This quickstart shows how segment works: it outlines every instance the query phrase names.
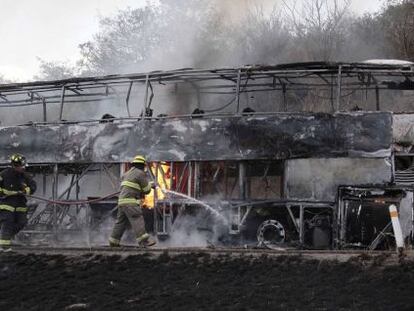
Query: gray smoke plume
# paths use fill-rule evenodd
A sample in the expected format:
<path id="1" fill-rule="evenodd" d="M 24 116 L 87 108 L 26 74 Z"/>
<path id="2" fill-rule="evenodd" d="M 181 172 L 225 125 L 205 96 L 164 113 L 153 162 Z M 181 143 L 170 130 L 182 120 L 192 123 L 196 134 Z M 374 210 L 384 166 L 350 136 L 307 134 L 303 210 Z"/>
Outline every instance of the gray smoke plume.
<path id="1" fill-rule="evenodd" d="M 180 217 L 175 221 L 169 238 L 165 241 L 160 243 L 160 247 L 213 247 L 219 243 L 219 238 L 223 236 L 228 230 L 226 226 L 210 217 L 204 212 L 200 210 L 196 215 L 184 215 Z"/>

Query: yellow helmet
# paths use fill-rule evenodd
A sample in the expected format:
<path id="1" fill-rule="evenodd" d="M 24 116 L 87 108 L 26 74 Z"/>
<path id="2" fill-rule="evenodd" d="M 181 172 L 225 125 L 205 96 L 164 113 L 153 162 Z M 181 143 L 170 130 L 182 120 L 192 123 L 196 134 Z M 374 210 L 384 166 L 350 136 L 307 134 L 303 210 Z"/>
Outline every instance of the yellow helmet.
<path id="1" fill-rule="evenodd" d="M 26 166 L 26 160 L 24 156 L 16 153 L 16 154 L 11 155 L 10 159 L 10 163 L 14 166 Z"/>
<path id="2" fill-rule="evenodd" d="M 132 163 L 141 164 L 145 164 L 146 162 L 146 160 L 144 156 L 140 155 L 136 155 L 131 162 Z"/>

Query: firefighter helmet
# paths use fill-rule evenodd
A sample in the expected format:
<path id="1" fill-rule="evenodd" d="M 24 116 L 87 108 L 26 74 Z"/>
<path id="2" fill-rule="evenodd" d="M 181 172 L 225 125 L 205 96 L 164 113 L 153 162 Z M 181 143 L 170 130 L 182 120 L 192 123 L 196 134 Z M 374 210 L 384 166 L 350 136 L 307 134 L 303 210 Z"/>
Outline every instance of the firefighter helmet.
<path id="1" fill-rule="evenodd" d="M 19 154 L 13 154 L 10 158 L 10 162 L 12 166 L 26 166 L 26 159 L 23 155 Z"/>
<path id="2" fill-rule="evenodd" d="M 141 155 L 136 155 L 138 156 L 135 156 L 133 160 L 132 159 L 131 163 L 136 164 L 145 164 L 146 162 L 146 161 L 145 157 Z"/>

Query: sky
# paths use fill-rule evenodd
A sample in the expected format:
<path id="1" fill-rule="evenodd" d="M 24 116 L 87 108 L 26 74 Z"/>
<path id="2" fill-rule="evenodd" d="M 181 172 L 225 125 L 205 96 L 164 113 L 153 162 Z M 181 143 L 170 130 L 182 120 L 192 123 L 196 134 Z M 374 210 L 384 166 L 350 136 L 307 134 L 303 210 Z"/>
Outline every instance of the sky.
<path id="1" fill-rule="evenodd" d="M 39 71 L 39 58 L 48 61 L 57 61 L 73 63 L 79 58 L 79 52 L 78 45 L 91 39 L 94 33 L 98 31 L 99 17 L 115 15 L 117 11 L 130 7 L 135 8 L 144 6 L 148 0 L 0 0 L 0 74 L 9 80 L 20 81 L 30 80 Z M 351 0 L 351 9 L 359 14 L 377 11 L 381 6 L 383 0 Z"/>

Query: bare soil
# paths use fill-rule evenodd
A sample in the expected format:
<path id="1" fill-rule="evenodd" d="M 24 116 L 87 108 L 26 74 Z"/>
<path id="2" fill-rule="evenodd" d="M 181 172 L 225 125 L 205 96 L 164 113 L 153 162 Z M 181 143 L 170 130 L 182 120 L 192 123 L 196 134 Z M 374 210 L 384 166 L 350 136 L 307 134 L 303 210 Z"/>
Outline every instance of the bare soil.
<path id="1" fill-rule="evenodd" d="M 75 256 L 2 253 L 0 257 L 0 310 L 203 310 L 414 310 L 414 264 L 409 262 L 387 265 L 380 259 L 354 258 L 345 262 L 308 259 L 297 256 L 262 256 L 258 257 L 199 254 L 195 253 L 170 256 L 167 252 L 155 257 L 147 254 L 125 256 L 92 254 Z"/>

